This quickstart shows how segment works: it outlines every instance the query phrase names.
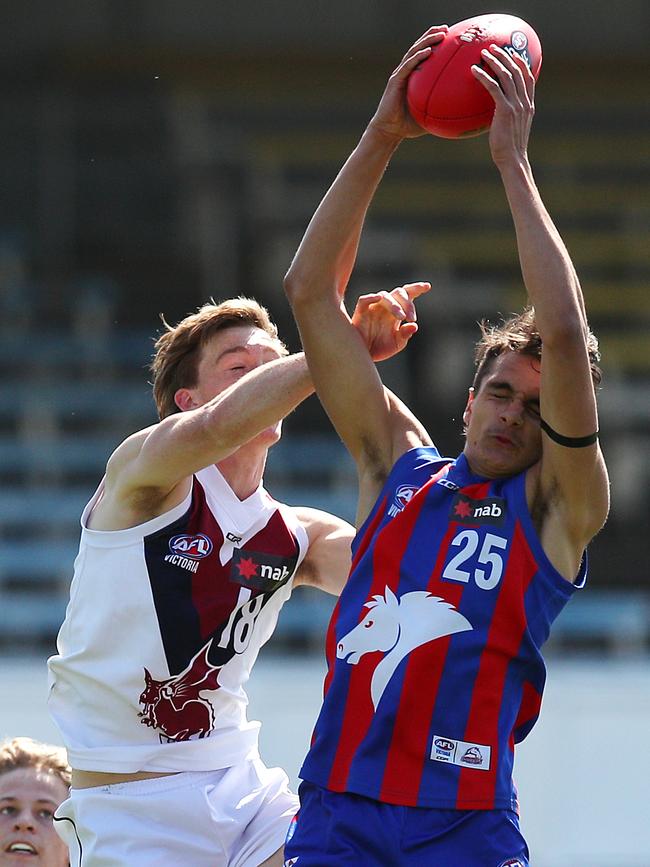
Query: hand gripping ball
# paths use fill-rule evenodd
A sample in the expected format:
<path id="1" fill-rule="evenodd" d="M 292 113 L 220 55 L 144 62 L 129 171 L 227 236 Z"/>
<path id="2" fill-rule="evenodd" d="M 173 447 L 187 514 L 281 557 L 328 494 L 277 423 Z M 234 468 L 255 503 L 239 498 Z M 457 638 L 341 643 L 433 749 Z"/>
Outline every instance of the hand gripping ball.
<path id="1" fill-rule="evenodd" d="M 542 59 L 540 40 L 531 26 L 520 18 L 506 14 L 495 13 L 477 16 L 460 22 L 450 27 L 444 39 L 432 48 L 431 54 L 410 74 L 407 86 L 407 104 L 413 119 L 424 129 L 437 136 L 451 139 L 478 135 L 489 129 L 495 108 L 493 99 L 471 72 L 472 64 L 482 65 L 481 50 L 493 43 L 524 59 L 536 79 L 539 75 Z"/>

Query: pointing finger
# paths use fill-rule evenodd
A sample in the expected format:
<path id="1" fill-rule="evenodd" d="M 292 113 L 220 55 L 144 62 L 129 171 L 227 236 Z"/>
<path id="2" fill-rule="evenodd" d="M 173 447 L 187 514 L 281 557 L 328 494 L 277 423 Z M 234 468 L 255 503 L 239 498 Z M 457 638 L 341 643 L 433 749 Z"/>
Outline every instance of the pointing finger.
<path id="1" fill-rule="evenodd" d="M 405 284 L 403 288 L 405 289 L 410 299 L 414 299 L 419 297 L 427 292 L 431 290 L 431 283 L 427 282 L 415 282 L 413 283 Z"/>

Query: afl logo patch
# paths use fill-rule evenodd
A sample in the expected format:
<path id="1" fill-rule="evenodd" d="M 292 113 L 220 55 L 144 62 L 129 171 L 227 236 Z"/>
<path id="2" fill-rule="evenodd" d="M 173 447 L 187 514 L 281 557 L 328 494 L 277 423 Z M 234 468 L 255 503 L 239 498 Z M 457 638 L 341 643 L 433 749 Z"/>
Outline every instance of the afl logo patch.
<path id="1" fill-rule="evenodd" d="M 393 517 L 400 513 L 410 501 L 419 488 L 418 486 L 410 485 L 401 485 L 396 489 L 393 501 L 388 510 L 389 516 Z"/>
<path id="2" fill-rule="evenodd" d="M 178 554 L 188 558 L 198 560 L 207 556 L 211 553 L 213 546 L 212 542 L 209 537 L 201 533 L 196 534 L 180 534 L 171 538 L 169 542 L 169 549 L 172 554 Z"/>

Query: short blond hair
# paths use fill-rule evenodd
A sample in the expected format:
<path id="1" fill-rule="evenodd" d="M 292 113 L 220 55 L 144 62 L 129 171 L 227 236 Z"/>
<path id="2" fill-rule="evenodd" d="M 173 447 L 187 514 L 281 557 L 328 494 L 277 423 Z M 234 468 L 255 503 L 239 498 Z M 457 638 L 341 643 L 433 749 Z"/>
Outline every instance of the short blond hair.
<path id="1" fill-rule="evenodd" d="M 217 303 L 212 299 L 174 326 L 170 326 L 161 314 L 165 330 L 155 341 L 155 352 L 150 366 L 153 374 L 153 394 L 160 420 L 180 410 L 175 402 L 174 397 L 179 388 L 193 388 L 197 383 L 200 350 L 216 333 L 227 328 L 242 325 L 251 325 L 264 331 L 286 351 L 283 343 L 279 340 L 277 328 L 271 319 L 267 309 L 253 299 L 241 296 Z"/>
<path id="2" fill-rule="evenodd" d="M 27 737 L 17 737 L 0 742 L 0 775 L 22 768 L 29 768 L 51 774 L 56 777 L 69 789 L 71 784 L 71 769 L 68 763 L 65 748 L 37 741 Z"/>

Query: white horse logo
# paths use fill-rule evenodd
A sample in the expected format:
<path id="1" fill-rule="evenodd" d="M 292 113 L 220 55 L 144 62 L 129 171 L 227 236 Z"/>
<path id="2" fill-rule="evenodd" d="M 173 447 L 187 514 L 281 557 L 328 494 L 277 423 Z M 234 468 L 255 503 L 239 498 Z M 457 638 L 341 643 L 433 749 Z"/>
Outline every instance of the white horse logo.
<path id="1" fill-rule="evenodd" d="M 382 651 L 387 653 L 376 668 L 371 681 L 371 696 L 375 710 L 387 685 L 402 659 L 416 648 L 435 639 L 456 633 L 471 630 L 472 626 L 466 618 L 456 610 L 452 604 L 425 591 L 406 592 L 400 599 L 386 586 L 384 596 L 376 595 L 364 605 L 370 610 L 363 620 L 340 640 L 337 646 L 337 657 L 345 660 L 350 664 L 357 664 L 365 652 Z"/>

